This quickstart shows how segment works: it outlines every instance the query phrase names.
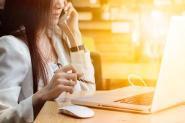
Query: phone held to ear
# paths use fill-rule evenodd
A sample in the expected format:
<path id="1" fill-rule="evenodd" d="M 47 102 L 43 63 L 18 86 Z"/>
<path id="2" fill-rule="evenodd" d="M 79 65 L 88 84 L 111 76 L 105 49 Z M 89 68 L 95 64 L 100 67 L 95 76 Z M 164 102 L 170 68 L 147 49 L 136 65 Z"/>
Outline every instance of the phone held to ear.
<path id="1" fill-rule="evenodd" d="M 71 50 L 73 50 L 73 49 L 76 51 L 80 51 L 82 48 L 84 50 L 85 49 L 83 45 L 77 46 L 77 44 L 73 34 L 69 27 L 68 28 L 67 21 L 66 21 L 69 17 L 69 15 L 63 10 L 60 17 L 59 23 L 59 27 L 63 29 L 61 30 L 65 32 L 64 33 L 68 36 L 69 40 L 70 40 L 75 43 L 76 43 L 76 45 L 77 47 L 72 47 Z M 78 80 L 88 84 L 93 84 L 95 83 L 81 78 L 78 78 Z M 68 42 L 65 43 L 70 44 Z M 75 49 L 73 48 L 77 48 Z M 80 57 L 81 59 L 81 56 Z"/>
<path id="2" fill-rule="evenodd" d="M 59 23 L 62 22 L 66 22 L 66 21 L 69 17 L 68 18 L 68 13 L 63 10 L 62 11 L 60 17 Z"/>
<path id="3" fill-rule="evenodd" d="M 76 47 L 77 46 L 74 34 L 72 32 L 69 27 L 67 23 L 67 19 L 69 18 L 68 12 L 67 14 L 63 9 L 62 11 L 59 22 L 59 26 L 62 30 L 67 36 L 71 42 L 75 43 Z M 72 44 L 70 43 L 66 42 L 68 43 L 66 44 Z"/>

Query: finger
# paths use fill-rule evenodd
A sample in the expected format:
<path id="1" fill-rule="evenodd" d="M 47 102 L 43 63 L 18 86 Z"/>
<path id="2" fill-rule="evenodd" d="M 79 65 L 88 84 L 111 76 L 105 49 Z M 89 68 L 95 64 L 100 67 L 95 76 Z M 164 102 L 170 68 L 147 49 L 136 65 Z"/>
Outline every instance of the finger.
<path id="1" fill-rule="evenodd" d="M 70 80 L 67 81 L 63 83 L 65 86 L 69 86 L 74 87 L 76 85 L 76 81 L 68 81 Z"/>
<path id="2" fill-rule="evenodd" d="M 67 0 L 64 0 L 64 4 L 67 4 L 68 3 Z"/>
<path id="3" fill-rule="evenodd" d="M 69 8 L 67 11 L 67 19 L 68 19 L 76 15 L 78 15 L 77 11 L 72 7 L 73 8 Z"/>
<path id="4" fill-rule="evenodd" d="M 77 70 L 75 69 L 76 68 L 71 65 L 66 65 L 68 66 L 64 66 L 60 69 L 64 72 L 67 72 L 72 71 L 72 73 L 77 73 Z"/>
<path id="5" fill-rule="evenodd" d="M 60 69 L 61 70 L 57 70 L 54 74 L 53 78 L 58 79 L 64 78 L 62 77 L 67 73 L 65 73 Z"/>
<path id="6" fill-rule="evenodd" d="M 51 97 L 54 95 L 56 95 L 55 99 L 56 98 L 63 92 L 66 92 L 73 93 L 73 87 L 67 86 L 65 86 L 61 84 L 59 85 L 58 85 L 52 90 L 51 90 L 49 94 L 51 95 L 47 95 Z"/>
<path id="7" fill-rule="evenodd" d="M 67 16 L 68 17 L 70 17 L 71 13 L 75 10 L 72 8 L 68 8 L 67 12 L 66 10 Z"/>
<path id="8" fill-rule="evenodd" d="M 54 75 L 55 80 L 61 79 L 74 80 L 77 78 L 77 74 L 75 73 L 67 73 L 63 72 L 59 72 Z"/>
<path id="9" fill-rule="evenodd" d="M 62 70 L 62 68 L 57 69 L 54 73 L 55 74 L 60 73 Z"/>
<path id="10" fill-rule="evenodd" d="M 74 87 L 76 85 L 76 81 L 69 80 L 63 79 L 58 79 L 57 82 L 58 84 L 62 84 L 66 86 L 70 86 Z"/>
<path id="11" fill-rule="evenodd" d="M 75 15 L 78 15 L 78 13 L 74 7 L 73 7 L 72 3 L 70 3 L 67 10 L 66 10 L 68 14 L 69 15 L 73 15 L 71 16 Z"/>
<path id="12" fill-rule="evenodd" d="M 77 81 L 77 74 L 73 73 L 66 73 L 64 77 L 69 80 Z"/>
<path id="13" fill-rule="evenodd" d="M 60 70 L 56 72 L 55 73 L 53 78 L 58 79 L 65 78 L 66 75 L 67 79 L 70 79 L 70 76 L 66 74 L 74 74 L 74 78 L 75 82 L 77 78 L 78 79 L 84 76 L 84 74 L 82 73 L 65 73 L 61 70 Z"/>
<path id="14" fill-rule="evenodd" d="M 64 10 L 64 11 L 68 12 L 72 7 L 74 9 L 72 4 L 73 3 L 69 2 L 65 5 Z"/>
<path id="15" fill-rule="evenodd" d="M 70 80 L 77 81 L 77 74 L 75 73 L 66 73 L 62 72 L 64 73 L 58 73 L 54 75 L 56 81 L 61 79 L 65 79 Z"/>
<path id="16" fill-rule="evenodd" d="M 56 87 L 57 91 L 61 92 L 59 93 L 66 92 L 73 93 L 73 87 L 61 85 L 59 85 L 58 87 L 57 85 L 57 89 Z"/>
<path id="17" fill-rule="evenodd" d="M 65 7 L 66 7 L 68 3 L 67 0 L 64 0 L 64 9 L 65 11 Z"/>
<path id="18" fill-rule="evenodd" d="M 72 71 L 72 73 L 77 73 L 77 72 L 76 68 L 71 65 L 68 65 L 64 66 L 62 68 L 58 69 L 53 73 L 57 74 L 63 72 L 67 72 Z"/>

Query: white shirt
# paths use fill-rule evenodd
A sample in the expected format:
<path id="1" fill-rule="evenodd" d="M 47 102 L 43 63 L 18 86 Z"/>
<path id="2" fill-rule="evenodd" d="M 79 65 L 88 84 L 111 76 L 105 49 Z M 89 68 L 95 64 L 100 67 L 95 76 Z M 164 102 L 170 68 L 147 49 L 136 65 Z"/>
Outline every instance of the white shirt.
<path id="1" fill-rule="evenodd" d="M 54 35 L 53 34 L 52 39 L 53 43 L 56 50 L 57 54 L 59 58 L 59 62 L 64 66 L 67 65 L 72 64 L 76 69 L 84 74 L 84 78 L 82 79 L 88 80 L 94 82 L 94 71 L 92 63 L 91 64 L 90 54 L 91 53 L 82 51 L 76 52 L 74 52 L 70 53 L 71 57 L 68 54 L 63 45 L 61 41 L 60 36 Z M 80 90 L 94 91 L 95 89 L 95 85 L 89 84 L 85 84 L 82 82 L 78 81 L 74 89 L 75 92 L 82 91 Z M 48 63 L 49 65 L 48 64 L 49 79 L 51 80 L 52 77 L 57 68 L 57 65 L 53 63 Z M 44 84 L 41 80 L 39 83 L 39 90 L 43 88 Z"/>
<path id="2" fill-rule="evenodd" d="M 34 117 L 33 114 L 32 100 L 33 90 L 33 84 L 32 67 L 30 54 L 28 48 L 24 42 L 17 38 L 13 36 L 2 36 L 4 37 L 0 37 L 0 122 L 13 123 L 18 122 L 33 122 Z M 85 79 L 89 80 L 94 82 L 94 72 L 93 67 L 91 63 L 90 57 L 90 53 L 81 51 L 80 52 L 76 52 L 72 53 L 70 58 L 62 57 L 61 60 L 67 64 L 69 64 L 69 59 L 74 66 L 82 71 L 85 75 L 84 74 Z M 88 90 L 95 91 L 95 84 L 86 84 L 79 81 L 75 88 L 76 91 L 84 90 Z M 54 69 L 54 64 L 50 63 L 52 64 L 48 66 L 48 71 L 50 75 L 50 79 L 52 77 L 55 67 Z M 63 45 L 58 45 L 58 49 L 61 50 L 63 49 Z M 62 56 L 63 56 L 67 55 L 62 50 L 62 54 L 58 54 Z M 39 82 L 39 86 L 40 90 L 43 86 L 42 85 L 42 80 L 40 84 Z M 56 40 L 57 43 L 61 40 Z M 84 59 L 79 59 L 79 58 L 83 58 Z"/>

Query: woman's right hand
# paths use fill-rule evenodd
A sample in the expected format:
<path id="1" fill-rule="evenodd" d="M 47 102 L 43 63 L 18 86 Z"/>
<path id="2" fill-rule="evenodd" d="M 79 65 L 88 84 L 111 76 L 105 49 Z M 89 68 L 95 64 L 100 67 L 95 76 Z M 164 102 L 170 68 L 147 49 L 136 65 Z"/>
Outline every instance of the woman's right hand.
<path id="1" fill-rule="evenodd" d="M 77 78 L 81 76 L 81 74 L 77 73 L 76 69 L 71 65 L 69 65 L 67 66 L 61 67 L 60 69 L 56 71 L 52 79 L 47 86 L 44 87 L 44 88 L 33 95 L 33 103 L 37 103 L 39 101 L 40 103 L 40 101 L 44 102 L 48 100 L 53 100 L 57 98 L 62 92 L 66 92 L 73 93 L 73 89 L 77 82 Z"/>

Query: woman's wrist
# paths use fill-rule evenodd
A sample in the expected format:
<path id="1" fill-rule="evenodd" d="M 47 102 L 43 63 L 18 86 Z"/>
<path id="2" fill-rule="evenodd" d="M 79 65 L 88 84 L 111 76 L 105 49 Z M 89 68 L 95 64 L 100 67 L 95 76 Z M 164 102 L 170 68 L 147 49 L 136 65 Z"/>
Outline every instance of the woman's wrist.
<path id="1" fill-rule="evenodd" d="M 46 101 L 46 99 L 44 99 L 44 94 L 42 92 L 42 90 L 37 92 L 33 95 L 32 99 L 33 101 L 33 105 L 37 105 L 44 104 Z"/>
<path id="2" fill-rule="evenodd" d="M 82 45 L 83 45 L 81 33 L 79 30 L 74 30 L 72 31 L 76 42 L 71 42 L 71 47 L 76 47 Z"/>
<path id="3" fill-rule="evenodd" d="M 32 97 L 32 102 L 34 113 L 34 117 L 36 117 L 42 108 L 46 101 L 47 100 L 44 100 L 41 92 L 39 91 L 35 93 Z"/>

